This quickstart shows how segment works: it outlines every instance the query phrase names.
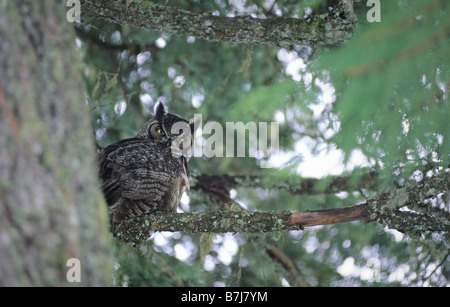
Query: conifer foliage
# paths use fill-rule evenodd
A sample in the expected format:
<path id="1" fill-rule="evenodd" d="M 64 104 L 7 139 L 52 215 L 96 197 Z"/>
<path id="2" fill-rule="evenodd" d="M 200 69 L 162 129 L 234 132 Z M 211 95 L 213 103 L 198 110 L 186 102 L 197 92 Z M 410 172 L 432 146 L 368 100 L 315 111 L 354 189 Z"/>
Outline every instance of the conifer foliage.
<path id="1" fill-rule="evenodd" d="M 191 185 L 180 211 L 193 211 L 190 227 L 180 232 L 156 232 L 149 241 L 132 235 L 130 242 L 140 243 L 140 251 L 116 243 L 117 266 L 115 280 L 116 285 L 272 285 L 328 286 L 357 285 L 448 285 L 449 263 L 449 165 L 450 159 L 449 50 L 449 4 L 445 1 L 343 1 L 155 1 L 151 4 L 146 1 L 82 1 L 83 5 L 104 6 L 105 11 L 88 13 L 76 28 L 82 56 L 86 64 L 84 74 L 95 137 L 100 147 L 132 135 L 152 112 L 157 101 L 164 101 L 171 111 L 187 117 L 201 113 L 204 126 L 208 121 L 220 122 L 278 122 L 280 153 L 271 157 L 194 157 L 191 161 Z M 201 224 L 195 224 L 197 210 L 215 219 L 222 209 L 239 212 L 236 217 L 246 216 L 245 210 L 264 212 L 296 212 L 345 208 L 358 204 L 369 209 L 355 219 L 331 219 L 329 224 L 303 228 L 301 224 L 293 231 L 238 233 L 201 233 Z M 338 151 L 343 157 L 338 168 L 321 170 L 321 163 L 311 166 L 320 157 L 327 160 Z M 167 230 L 182 228 L 179 218 L 175 224 L 161 220 L 157 226 Z M 116 9 L 120 4 L 138 17 L 130 21 Z M 117 231 L 123 242 L 127 232 Z M 144 16 L 153 22 L 138 22 Z M 221 227 L 210 220 L 212 227 Z"/>

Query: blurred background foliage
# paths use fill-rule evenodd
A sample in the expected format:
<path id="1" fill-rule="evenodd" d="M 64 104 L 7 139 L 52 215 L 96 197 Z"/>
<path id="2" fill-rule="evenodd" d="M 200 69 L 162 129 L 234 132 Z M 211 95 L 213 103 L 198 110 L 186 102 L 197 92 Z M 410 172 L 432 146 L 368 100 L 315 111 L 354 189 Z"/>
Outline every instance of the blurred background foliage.
<path id="1" fill-rule="evenodd" d="M 450 150 L 449 61 L 449 35 L 448 1 L 382 1 L 381 23 L 367 23 L 367 2 L 354 0 L 360 28 L 355 37 L 343 46 L 326 49 L 297 45 L 283 48 L 269 45 L 241 45 L 224 42 L 211 42 L 94 20 L 76 26 L 77 44 L 85 65 L 83 69 L 87 103 L 91 109 L 93 133 L 100 148 L 134 135 L 151 115 L 157 102 L 163 101 L 170 112 L 189 118 L 196 114 L 202 114 L 203 125 L 208 121 L 218 121 L 224 128 L 226 122 L 278 122 L 280 126 L 280 154 L 270 158 L 217 158 L 195 157 L 190 160 L 191 174 L 259 175 L 262 180 L 260 188 L 241 187 L 231 191 L 230 196 L 247 210 L 289 210 L 296 211 L 326 209 L 353 205 L 395 187 L 409 178 L 424 176 L 448 167 Z M 356 222 L 310 228 L 300 232 L 265 234 L 214 234 L 211 252 L 200 260 L 199 249 L 200 234 L 156 233 L 140 251 L 115 243 L 116 271 L 113 284 L 120 286 L 296 286 L 295 279 L 265 251 L 276 245 L 291 261 L 308 284 L 322 286 L 448 285 L 450 274 L 448 239 L 442 233 L 412 238 L 372 223 Z M 314 175 L 320 178 L 330 175 L 345 175 L 376 170 L 380 182 L 378 190 L 350 190 L 336 194 L 294 195 L 282 189 L 266 189 L 272 183 L 294 185 L 302 182 L 304 166 L 312 166 L 306 156 L 326 158 L 326 152 L 343 152 L 342 166 Z M 247 15 L 260 18 L 275 16 L 301 18 L 310 14 L 326 12 L 331 1 L 247 1 L 161 0 L 154 3 L 225 16 Z M 222 209 L 201 192 L 190 190 L 183 202 L 180 211 L 213 211 Z M 449 212 L 448 195 L 442 195 L 434 206 Z M 364 158 L 352 162 L 355 152 Z M 261 168 L 262 163 L 268 163 L 275 168 Z"/>
<path id="2" fill-rule="evenodd" d="M 450 74 L 449 42 L 448 38 L 450 23 L 448 16 L 448 4 L 442 1 L 418 1 L 414 4 L 392 1 L 383 3 L 383 12 L 397 12 L 393 14 L 384 14 L 381 24 L 360 32 L 345 46 L 321 58 L 321 66 L 325 73 L 330 72 L 328 80 L 333 83 L 339 95 L 333 111 L 339 115 L 341 125 L 339 131 L 332 140 L 349 155 L 354 148 L 359 148 L 374 164 L 380 166 L 386 176 L 390 176 L 394 170 L 404 179 L 428 163 L 442 162 L 442 166 L 448 165 L 450 149 L 450 128 L 448 120 L 450 113 L 448 93 Z"/>

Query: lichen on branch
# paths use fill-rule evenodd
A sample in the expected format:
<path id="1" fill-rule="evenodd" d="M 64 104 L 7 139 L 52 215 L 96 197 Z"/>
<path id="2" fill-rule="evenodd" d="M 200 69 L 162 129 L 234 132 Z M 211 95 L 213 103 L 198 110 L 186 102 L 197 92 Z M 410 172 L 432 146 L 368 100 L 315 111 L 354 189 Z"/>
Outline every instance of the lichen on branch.
<path id="1" fill-rule="evenodd" d="M 243 210 L 239 211 L 232 211 L 222 210 L 211 212 L 163 213 L 164 212 L 154 213 L 116 224 L 111 226 L 112 233 L 120 240 L 137 246 L 149 238 L 152 232 L 159 231 L 205 232 L 218 233 L 233 232 L 262 233 L 267 232 L 301 230 L 306 227 L 362 220 L 366 222 L 376 222 L 383 226 L 396 229 L 407 234 L 416 235 L 428 231 L 433 232 L 450 231 L 450 220 L 427 213 L 406 212 L 399 210 L 405 206 L 413 206 L 428 199 L 435 198 L 438 193 L 448 192 L 450 185 L 450 174 L 444 173 L 439 176 L 428 177 L 419 182 L 411 182 L 404 187 L 368 200 L 364 203 L 349 207 L 300 212 L 280 211 L 259 212 Z"/>
<path id="2" fill-rule="evenodd" d="M 257 212 L 247 211 L 230 211 L 220 210 L 213 212 L 165 213 L 145 215 L 132 220 L 124 221 L 111 227 L 112 232 L 119 240 L 138 245 L 143 241 L 147 239 L 153 231 L 179 231 L 195 233 L 206 232 L 218 233 L 233 232 L 242 232 L 257 233 L 279 231 L 283 231 L 298 230 L 302 228 L 300 224 L 291 225 L 287 222 L 292 214 L 288 211 Z"/>
<path id="3" fill-rule="evenodd" d="M 165 6 L 143 2 L 127 2 L 116 0 L 81 0 L 82 22 L 86 22 L 86 17 L 105 20 L 116 23 L 141 27 L 160 32 L 185 36 L 191 36 L 201 39 L 212 41 L 225 41 L 234 43 L 255 44 L 275 44 L 279 46 L 293 45 L 326 46 L 338 46 L 353 35 L 356 28 L 356 18 L 350 9 L 342 7 L 335 8 L 334 12 L 317 15 L 312 15 L 302 18 L 271 17 L 263 19 L 246 16 L 227 17 L 221 16 L 215 16 L 210 13 L 202 12 L 187 11 L 176 7 Z M 345 9 L 345 14 L 338 13 Z"/>

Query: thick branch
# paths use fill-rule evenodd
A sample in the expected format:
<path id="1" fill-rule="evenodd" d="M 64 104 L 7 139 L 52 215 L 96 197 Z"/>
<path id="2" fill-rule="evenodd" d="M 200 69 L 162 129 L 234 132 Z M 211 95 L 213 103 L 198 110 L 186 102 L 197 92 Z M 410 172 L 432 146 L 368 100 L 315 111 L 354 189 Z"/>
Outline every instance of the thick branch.
<path id="1" fill-rule="evenodd" d="M 380 213 L 375 221 L 376 221 L 380 224 L 399 231 L 408 235 L 419 235 L 426 231 L 437 232 L 446 231 L 450 231 L 450 221 L 438 219 L 434 216 L 430 214 L 419 214 L 414 212 L 396 211 L 392 211 L 385 213 Z"/>
<path id="2" fill-rule="evenodd" d="M 112 226 L 112 233 L 120 240 L 139 245 L 142 241 L 146 240 L 153 231 L 210 232 L 216 233 L 233 232 L 238 232 L 257 233 L 266 232 L 299 230 L 306 226 L 311 226 L 345 222 L 363 219 L 365 218 L 365 210 L 360 206 L 354 206 L 354 207 L 292 213 L 287 211 L 275 212 L 228 211 L 181 213 L 165 213 L 144 216 Z"/>
<path id="3" fill-rule="evenodd" d="M 120 24 L 126 24 L 153 30 L 160 32 L 188 36 L 193 36 L 200 39 L 215 41 L 226 41 L 235 43 L 256 44 L 275 44 L 281 46 L 294 44 L 335 46 L 341 44 L 353 34 L 356 26 L 356 19 L 350 8 L 343 6 L 331 14 L 311 16 L 305 19 L 295 18 L 273 18 L 261 19 L 241 16 L 233 17 L 214 16 L 208 13 L 188 11 L 173 7 L 157 5 L 150 2 L 132 2 L 127 5 L 125 1 L 117 0 L 81 0 L 82 7 L 82 22 L 86 22 L 85 17 L 101 19 Z M 339 14 L 343 9 L 345 13 Z"/>
<path id="4" fill-rule="evenodd" d="M 310 226 L 323 225 L 362 220 L 369 222 L 376 221 L 385 226 L 407 233 L 420 233 L 426 231 L 450 231 L 450 221 L 443 219 L 439 219 L 429 214 L 422 214 L 399 211 L 403 206 L 412 206 L 427 199 L 437 197 L 435 195 L 450 190 L 450 175 L 444 173 L 443 175 L 426 178 L 420 182 L 414 182 L 405 187 L 369 200 L 362 204 L 349 207 L 314 211 L 294 212 L 283 211 L 279 212 L 222 211 L 203 213 L 199 212 L 187 213 L 163 213 L 147 215 L 112 226 L 112 232 L 120 240 L 137 245 L 146 240 L 153 231 L 211 232 L 215 233 L 234 232 L 265 232 L 298 230 Z"/>

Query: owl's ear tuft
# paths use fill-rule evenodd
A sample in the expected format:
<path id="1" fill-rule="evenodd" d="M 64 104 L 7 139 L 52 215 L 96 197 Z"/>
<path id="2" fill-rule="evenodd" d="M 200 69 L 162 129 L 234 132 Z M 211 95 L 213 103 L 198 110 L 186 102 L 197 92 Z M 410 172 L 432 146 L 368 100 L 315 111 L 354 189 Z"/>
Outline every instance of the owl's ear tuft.
<path id="1" fill-rule="evenodd" d="M 164 115 L 167 114 L 167 111 L 163 103 L 162 102 L 158 102 L 160 103 L 157 106 L 155 116 L 159 122 L 160 121 L 161 121 Z"/>

